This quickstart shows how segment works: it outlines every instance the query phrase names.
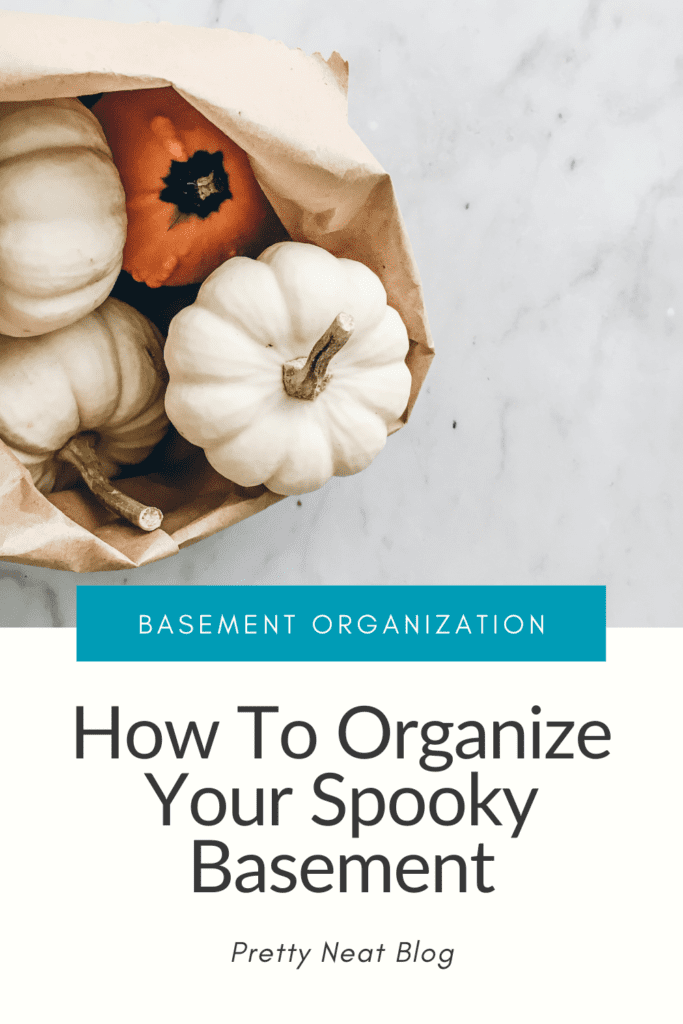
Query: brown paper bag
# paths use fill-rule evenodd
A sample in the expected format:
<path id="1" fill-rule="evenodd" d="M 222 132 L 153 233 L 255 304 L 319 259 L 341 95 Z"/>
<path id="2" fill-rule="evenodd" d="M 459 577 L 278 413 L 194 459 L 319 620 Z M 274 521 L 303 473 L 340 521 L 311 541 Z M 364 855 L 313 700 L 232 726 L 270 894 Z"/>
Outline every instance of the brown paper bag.
<path id="1" fill-rule="evenodd" d="M 0 13 L 0 102 L 84 95 L 117 90 L 171 86 L 248 153 L 257 179 L 292 239 L 316 243 L 336 255 L 361 261 L 378 274 L 408 330 L 411 344 L 407 360 L 413 379 L 411 399 L 397 430 L 406 420 L 433 356 L 419 278 L 390 178 L 347 124 L 347 64 L 335 53 L 328 61 L 259 37 L 222 30 L 158 24 L 131 25 L 30 14 Z M 280 500 L 264 487 L 243 489 L 215 474 L 198 449 L 160 472 L 121 481 L 120 489 L 164 511 L 164 527 L 148 535 L 115 519 L 80 488 L 44 496 L 36 490 L 27 471 L 0 441 L 0 557 L 9 561 L 80 571 L 127 569 L 163 558 Z"/>

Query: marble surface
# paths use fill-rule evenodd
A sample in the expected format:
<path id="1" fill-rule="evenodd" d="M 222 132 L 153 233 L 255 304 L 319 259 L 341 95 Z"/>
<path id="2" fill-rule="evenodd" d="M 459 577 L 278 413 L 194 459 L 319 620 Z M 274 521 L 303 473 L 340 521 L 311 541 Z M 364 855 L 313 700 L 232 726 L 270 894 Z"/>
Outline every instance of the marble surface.
<path id="1" fill-rule="evenodd" d="M 683 9 L 678 0 L 432 0 L 351 0 L 336 6 L 320 0 L 134 0 L 12 0 L 12 9 L 127 21 L 162 20 L 255 32 L 327 56 L 336 48 L 350 63 L 349 121 L 393 177 L 422 276 L 438 354 L 411 420 L 366 472 L 275 507 L 172 558 L 138 570 L 85 577 L 0 563 L 0 624 L 5 625 L 74 625 L 76 584 L 334 584 L 607 584 L 610 625 L 683 625 L 682 543 L 683 241 Z"/>

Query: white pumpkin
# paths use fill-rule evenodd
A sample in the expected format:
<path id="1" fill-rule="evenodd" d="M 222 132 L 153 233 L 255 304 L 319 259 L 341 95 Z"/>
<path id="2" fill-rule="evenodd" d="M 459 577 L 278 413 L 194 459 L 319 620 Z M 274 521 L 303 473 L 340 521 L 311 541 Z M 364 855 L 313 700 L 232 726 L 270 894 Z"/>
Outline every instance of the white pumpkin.
<path id="1" fill-rule="evenodd" d="M 168 430 L 163 398 L 166 377 L 158 331 L 143 315 L 119 300 L 111 298 L 77 323 L 32 340 L 30 344 L 14 338 L 0 336 L 0 437 L 17 459 L 27 467 L 37 488 L 48 494 L 58 478 L 76 476 L 68 466 L 75 467 L 96 496 L 116 512 L 129 518 L 128 509 L 134 509 L 131 521 L 145 529 L 157 528 L 161 521 L 161 514 L 122 495 L 109 482 L 109 477 L 117 475 L 123 465 L 137 464 L 147 457 Z"/>
<path id="2" fill-rule="evenodd" d="M 363 470 L 385 445 L 388 428 L 406 408 L 412 380 L 405 361 L 410 341 L 397 311 L 387 305 L 386 292 L 377 275 L 357 261 L 335 257 L 323 249 L 307 243 L 283 242 L 270 247 L 256 261 L 236 256 L 214 271 L 201 288 L 195 304 L 181 311 L 171 323 L 165 354 L 170 380 L 166 397 L 167 415 L 182 436 L 204 449 L 208 461 L 221 475 L 245 487 L 263 484 L 276 493 L 290 496 L 318 489 L 333 475 L 346 476 Z"/>
<path id="3" fill-rule="evenodd" d="M 38 336 L 75 322 L 102 303 L 110 292 L 120 270 L 126 233 L 125 194 L 102 130 L 95 116 L 75 98 L 0 103 L 0 334 L 16 337 Z"/>

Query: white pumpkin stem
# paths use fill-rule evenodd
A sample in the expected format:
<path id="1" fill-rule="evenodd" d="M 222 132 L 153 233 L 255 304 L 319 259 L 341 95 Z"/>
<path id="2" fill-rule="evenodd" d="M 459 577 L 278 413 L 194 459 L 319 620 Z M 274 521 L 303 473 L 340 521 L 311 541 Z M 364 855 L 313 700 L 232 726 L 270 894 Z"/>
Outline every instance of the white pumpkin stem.
<path id="1" fill-rule="evenodd" d="M 289 396 L 305 400 L 313 400 L 322 392 L 331 378 L 326 371 L 332 358 L 345 345 L 355 326 L 352 315 L 341 312 L 335 319 L 315 345 L 307 358 L 303 356 L 289 361 L 283 365 L 283 386 Z"/>
<path id="2" fill-rule="evenodd" d="M 157 508 L 144 505 L 114 487 L 106 475 L 93 446 L 93 439 L 85 434 L 74 436 L 57 454 L 57 458 L 75 467 L 91 492 L 110 510 L 146 532 L 151 532 L 159 528 L 163 520 L 163 513 Z"/>

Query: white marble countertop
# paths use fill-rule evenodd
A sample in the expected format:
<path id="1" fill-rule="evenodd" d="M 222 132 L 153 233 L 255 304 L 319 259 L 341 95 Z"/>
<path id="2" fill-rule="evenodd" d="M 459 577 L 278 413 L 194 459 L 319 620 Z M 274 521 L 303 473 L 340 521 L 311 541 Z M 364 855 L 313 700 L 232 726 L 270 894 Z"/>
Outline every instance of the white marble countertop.
<path id="1" fill-rule="evenodd" d="M 350 64 L 349 122 L 392 175 L 423 279 L 437 355 L 411 420 L 367 471 L 274 507 L 165 561 L 135 571 L 86 576 L 0 563 L 0 625 L 74 625 L 76 584 L 607 584 L 609 625 L 683 625 L 682 531 L 683 347 L 683 9 L 678 0 L 472 0 L 350 0 L 336 7 L 322 0 L 261 0 L 253 5 L 227 0 L 13 0 L 11 9 L 126 21 L 161 20 L 254 32 L 326 56 L 336 48 Z"/>

